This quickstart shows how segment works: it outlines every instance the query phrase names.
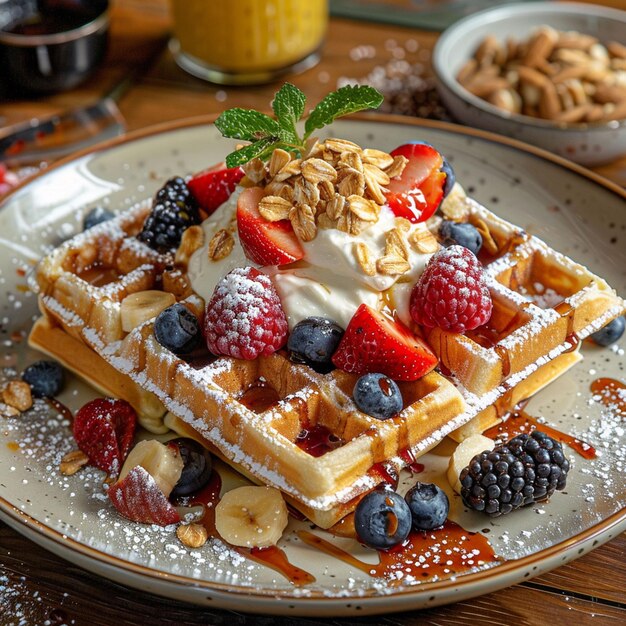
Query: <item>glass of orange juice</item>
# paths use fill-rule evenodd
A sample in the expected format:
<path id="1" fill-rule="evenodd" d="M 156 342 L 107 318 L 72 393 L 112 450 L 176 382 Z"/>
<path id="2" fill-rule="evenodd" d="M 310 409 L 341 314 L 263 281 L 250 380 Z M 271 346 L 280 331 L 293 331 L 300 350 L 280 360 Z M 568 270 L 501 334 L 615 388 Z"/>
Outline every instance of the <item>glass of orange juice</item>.
<path id="1" fill-rule="evenodd" d="M 328 0 L 171 0 L 174 30 L 171 48 L 179 66 L 195 76 L 221 84 L 250 84 L 268 82 L 286 73 L 303 71 L 317 63 L 328 22 Z"/>

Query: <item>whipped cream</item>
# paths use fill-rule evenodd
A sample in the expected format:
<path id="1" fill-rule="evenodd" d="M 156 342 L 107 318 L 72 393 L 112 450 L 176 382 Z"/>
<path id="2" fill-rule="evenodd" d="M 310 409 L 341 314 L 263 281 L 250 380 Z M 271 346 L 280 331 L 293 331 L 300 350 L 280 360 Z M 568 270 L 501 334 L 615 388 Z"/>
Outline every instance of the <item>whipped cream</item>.
<path id="1" fill-rule="evenodd" d="M 318 229 L 316 237 L 310 242 L 301 242 L 306 255 L 301 261 L 285 266 L 258 267 L 261 271 L 270 276 L 282 303 L 290 328 L 307 317 L 318 316 L 332 319 L 345 328 L 360 304 L 364 303 L 376 309 L 391 305 L 403 322 L 410 323 L 409 306 L 410 292 L 432 255 L 420 253 L 409 246 L 409 271 L 402 275 L 383 275 L 367 276 L 360 267 L 354 253 L 355 244 L 361 242 L 368 246 L 375 258 L 383 257 L 385 247 L 385 233 L 395 227 L 395 216 L 387 206 L 382 206 L 378 220 L 355 236 L 335 229 Z M 205 236 L 203 246 L 194 252 L 189 261 L 188 272 L 194 291 L 208 302 L 215 287 L 224 276 L 237 267 L 257 266 L 246 258 L 240 244 L 236 227 L 236 204 L 241 189 L 237 189 L 225 203 L 202 224 Z M 208 243 L 219 229 L 230 230 L 235 242 L 232 252 L 223 260 L 213 261 L 208 258 Z M 412 224 L 407 236 L 419 229 L 427 230 L 426 224 Z"/>

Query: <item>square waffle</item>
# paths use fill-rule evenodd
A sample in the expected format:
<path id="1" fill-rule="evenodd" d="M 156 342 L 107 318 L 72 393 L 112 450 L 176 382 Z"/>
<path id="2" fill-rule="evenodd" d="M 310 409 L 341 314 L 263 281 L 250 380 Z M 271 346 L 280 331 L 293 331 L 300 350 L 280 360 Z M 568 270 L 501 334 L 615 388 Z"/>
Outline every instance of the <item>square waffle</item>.
<path id="1" fill-rule="evenodd" d="M 58 357 L 71 369 L 136 405 L 142 425 L 157 433 L 169 427 L 200 440 L 251 479 L 276 486 L 317 525 L 329 527 L 349 511 L 357 498 L 383 480 L 390 467 L 400 468 L 451 434 L 458 440 L 490 426 L 518 401 L 531 394 L 575 363 L 579 341 L 624 311 L 624 303 L 601 278 L 486 210 L 458 191 L 446 203 L 446 210 L 458 220 L 474 221 L 483 230 L 490 258 L 483 258 L 494 302 L 494 316 L 482 333 L 458 335 L 433 329 L 426 337 L 441 360 L 441 368 L 412 383 L 400 383 L 405 405 L 398 415 L 382 422 L 358 411 L 350 397 L 357 377 L 338 370 L 325 375 L 289 361 L 282 352 L 246 362 L 228 357 L 184 361 L 156 342 L 151 319 L 127 333 L 122 330 L 120 307 L 126 295 L 150 289 L 167 290 L 199 316 L 205 302 L 191 291 L 185 272 L 184 250 L 174 255 L 156 253 L 135 238 L 150 208 L 144 204 L 121 216 L 82 233 L 55 250 L 40 263 L 35 276 L 43 318 L 34 326 L 30 344 Z M 85 363 L 91 354 L 94 368 L 101 359 L 114 374 L 106 377 Z"/>

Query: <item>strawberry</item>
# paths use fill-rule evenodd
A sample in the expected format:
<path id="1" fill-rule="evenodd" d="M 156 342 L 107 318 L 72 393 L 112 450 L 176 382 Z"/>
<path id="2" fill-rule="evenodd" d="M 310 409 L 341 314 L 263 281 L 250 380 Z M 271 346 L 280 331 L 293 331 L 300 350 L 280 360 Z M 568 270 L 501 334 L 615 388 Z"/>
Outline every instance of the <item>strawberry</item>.
<path id="1" fill-rule="evenodd" d="M 407 158 L 408 162 L 400 177 L 393 178 L 387 186 L 388 190 L 386 194 L 387 203 L 396 216 L 405 218 L 414 223 L 423 222 L 433 215 L 444 197 L 444 188 L 447 176 L 444 172 L 440 171 L 444 163 L 444 159 L 436 149 L 426 143 L 412 143 L 402 145 L 390 153 L 393 157 L 401 155 Z"/>
<path id="2" fill-rule="evenodd" d="M 114 475 L 118 475 L 133 442 L 136 427 L 137 417 L 136 413 L 128 402 L 109 398 L 100 398 L 90 401 L 77 411 L 73 424 L 73 432 L 77 445 L 89 458 L 90 463 L 108 473 Z"/>
<path id="3" fill-rule="evenodd" d="M 187 183 L 187 185 L 195 199 L 206 214 L 205 218 L 210 215 L 222 204 L 229 198 L 238 183 L 244 175 L 244 170 L 240 167 L 230 168 L 226 168 L 223 162 L 213 167 L 194 175 Z"/>
<path id="4" fill-rule="evenodd" d="M 110 500 L 121 515 L 135 522 L 164 526 L 180 522 L 180 516 L 177 510 L 169 501 L 152 476 L 141 466 L 136 466 L 128 472 L 124 478 L 110 486 L 108 493 Z"/>
<path id="5" fill-rule="evenodd" d="M 366 373 L 381 373 L 397 381 L 413 381 L 432 370 L 437 365 L 437 357 L 426 344 L 402 324 L 389 318 L 365 304 L 361 304 L 349 323 L 344 335 L 332 359 L 335 366 L 347 372 L 362 375 Z"/>
<path id="6" fill-rule="evenodd" d="M 237 222 L 239 238 L 246 257 L 255 263 L 262 266 L 287 264 L 302 259 L 304 255 L 304 251 L 289 221 L 283 220 L 272 222 L 265 220 L 260 214 L 258 208 L 259 201 L 264 197 L 264 190 L 258 187 L 253 187 L 243 190 L 238 199 L 237 212 Z"/>

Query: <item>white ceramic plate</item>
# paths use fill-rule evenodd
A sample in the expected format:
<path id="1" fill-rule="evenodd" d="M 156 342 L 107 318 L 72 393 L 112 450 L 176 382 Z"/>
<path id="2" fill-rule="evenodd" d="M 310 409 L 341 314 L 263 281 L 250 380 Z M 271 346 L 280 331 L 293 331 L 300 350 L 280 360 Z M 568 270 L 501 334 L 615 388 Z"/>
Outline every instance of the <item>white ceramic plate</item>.
<path id="1" fill-rule="evenodd" d="M 19 419 L 3 419 L 0 430 L 0 516 L 10 525 L 48 549 L 92 571 L 128 585 L 184 601 L 232 609 L 281 614 L 330 615 L 378 613 L 421 608 L 456 601 L 492 591 L 546 571 L 581 555 L 626 529 L 626 438 L 620 421 L 591 399 L 590 382 L 601 375 L 624 380 L 624 339 L 620 346 L 603 349 L 585 344 L 583 362 L 533 399 L 528 410 L 561 430 L 584 439 L 598 448 L 598 458 L 588 462 L 570 451 L 572 467 L 565 492 L 555 494 L 549 503 L 533 506 L 496 520 L 465 511 L 458 496 L 452 496 L 451 517 L 469 531 L 483 531 L 503 560 L 500 564 L 452 578 L 390 586 L 305 545 L 289 531 L 281 544 L 291 562 L 315 575 L 316 583 L 297 588 L 276 572 L 247 560 L 215 540 L 197 551 L 187 551 L 177 541 L 172 530 L 133 524 L 118 517 L 103 494 L 101 473 L 87 470 L 66 478 L 58 473 L 59 460 L 72 446 L 67 423 L 42 402 Z M 91 153 L 65 161 L 8 197 L 0 214 L 0 285 L 3 293 L 0 320 L 3 340 L 0 355 L 5 376 L 20 370 L 39 356 L 26 347 L 26 336 L 36 313 L 36 297 L 25 289 L 25 273 L 46 250 L 79 230 L 84 211 L 98 204 L 121 210 L 152 194 L 168 176 L 196 171 L 222 159 L 231 147 L 210 124 L 195 121 L 143 133 L 125 141 L 114 141 Z M 452 161 L 459 181 L 481 202 L 602 275 L 622 294 L 626 293 L 626 212 L 623 192 L 580 168 L 496 137 L 444 124 L 365 116 L 360 120 L 335 123 L 332 134 L 386 150 L 412 139 L 422 139 L 438 147 Z M 86 385 L 71 377 L 59 399 L 74 411 L 95 394 Z M 439 448 L 422 459 L 426 469 L 420 477 L 447 486 L 444 474 L 447 458 Z M 337 541 L 354 555 L 373 561 L 376 555 L 350 540 Z M 291 520 L 291 532 L 304 524 Z M 407 475 L 405 485 L 416 481 Z"/>

